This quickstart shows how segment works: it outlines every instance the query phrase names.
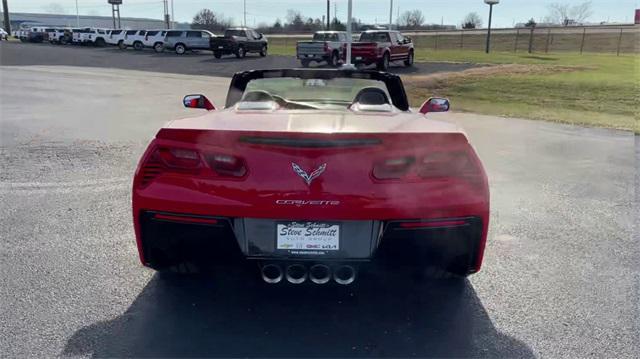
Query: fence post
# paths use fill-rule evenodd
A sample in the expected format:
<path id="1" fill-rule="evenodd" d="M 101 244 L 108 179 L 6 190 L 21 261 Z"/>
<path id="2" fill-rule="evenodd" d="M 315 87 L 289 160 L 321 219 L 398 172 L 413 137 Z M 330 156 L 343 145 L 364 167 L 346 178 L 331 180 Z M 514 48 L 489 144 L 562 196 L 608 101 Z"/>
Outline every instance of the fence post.
<path id="1" fill-rule="evenodd" d="M 618 38 L 617 52 L 617 56 L 621 55 L 620 54 L 621 42 L 623 33 L 623 29 L 621 27 L 620 31 L 619 40 Z"/>
<path id="2" fill-rule="evenodd" d="M 515 39 L 514 52 L 518 53 L 517 52 L 519 36 L 519 29 L 517 29 L 516 37 Z"/>
<path id="3" fill-rule="evenodd" d="M 534 31 L 535 27 L 532 27 L 530 31 L 529 42 L 528 49 L 528 53 L 532 53 L 533 51 L 533 39 Z"/>
<path id="4" fill-rule="evenodd" d="M 436 31 L 435 40 L 435 44 L 434 46 L 436 51 L 438 48 L 438 34 Z"/>
<path id="5" fill-rule="evenodd" d="M 581 42 L 580 50 L 580 54 L 584 53 L 583 52 L 585 42 L 586 32 L 586 28 L 587 27 L 583 28 L 583 34 Z"/>
<path id="6" fill-rule="evenodd" d="M 461 34 L 460 49 L 462 50 L 464 47 L 464 30 L 461 30 Z"/>
<path id="7" fill-rule="evenodd" d="M 548 28 L 547 34 L 545 50 L 545 53 L 548 53 L 549 49 L 550 34 L 551 30 L 549 29 Z"/>

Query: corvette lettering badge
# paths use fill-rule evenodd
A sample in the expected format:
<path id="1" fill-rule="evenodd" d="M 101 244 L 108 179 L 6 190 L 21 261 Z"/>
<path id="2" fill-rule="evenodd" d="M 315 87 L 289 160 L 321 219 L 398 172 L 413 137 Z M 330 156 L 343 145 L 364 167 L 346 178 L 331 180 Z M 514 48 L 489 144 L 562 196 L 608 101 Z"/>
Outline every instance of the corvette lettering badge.
<path id="1" fill-rule="evenodd" d="M 319 167 L 309 174 L 303 170 L 300 166 L 295 163 L 292 162 L 292 167 L 295 173 L 301 177 L 305 182 L 309 186 L 313 180 L 318 177 L 325 171 L 326 167 L 326 162 L 319 166 Z"/>

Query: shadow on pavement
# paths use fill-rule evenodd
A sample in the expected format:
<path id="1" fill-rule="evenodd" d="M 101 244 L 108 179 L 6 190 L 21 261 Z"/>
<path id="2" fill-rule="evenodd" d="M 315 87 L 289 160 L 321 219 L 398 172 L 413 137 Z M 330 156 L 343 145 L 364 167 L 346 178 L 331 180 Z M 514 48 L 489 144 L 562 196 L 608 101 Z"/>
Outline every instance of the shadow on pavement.
<path id="1" fill-rule="evenodd" d="M 471 285 L 466 280 L 453 283 L 409 279 L 375 281 L 361 277 L 356 286 L 342 287 L 335 285 L 267 285 L 256 281 L 254 273 L 249 277 L 214 283 L 211 277 L 185 278 L 156 274 L 126 312 L 113 320 L 92 324 L 77 331 L 67 342 L 63 355 L 92 355 L 98 357 L 311 357 L 342 357 L 375 356 L 398 357 L 413 356 L 426 357 L 533 357 L 531 350 L 520 341 L 497 332 Z"/>

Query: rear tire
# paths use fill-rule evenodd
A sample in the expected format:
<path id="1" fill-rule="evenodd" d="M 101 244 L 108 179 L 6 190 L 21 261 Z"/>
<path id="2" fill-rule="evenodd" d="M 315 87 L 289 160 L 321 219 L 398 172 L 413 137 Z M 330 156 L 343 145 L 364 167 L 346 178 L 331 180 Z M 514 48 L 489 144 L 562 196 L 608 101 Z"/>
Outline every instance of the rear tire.
<path id="1" fill-rule="evenodd" d="M 133 43 L 133 46 L 134 50 L 139 51 L 143 50 L 144 48 L 143 42 L 137 41 Z"/>
<path id="2" fill-rule="evenodd" d="M 163 43 L 156 43 L 153 48 L 156 53 L 162 53 L 164 51 L 164 47 Z"/>
<path id="3" fill-rule="evenodd" d="M 121 50 L 126 50 L 127 48 L 128 47 L 124 44 L 123 40 L 120 40 L 118 43 L 118 48 Z"/>
<path id="4" fill-rule="evenodd" d="M 415 51 L 411 50 L 408 55 L 407 59 L 404 62 L 405 66 L 409 67 L 413 65 L 414 61 L 414 52 Z"/>
<path id="5" fill-rule="evenodd" d="M 377 69 L 380 71 L 388 71 L 390 59 L 388 51 L 383 56 L 383 58 L 379 61 L 377 65 Z"/>
<path id="6" fill-rule="evenodd" d="M 175 45 L 175 50 L 176 54 L 181 55 L 185 54 L 187 49 L 185 45 L 180 43 Z"/>
<path id="7" fill-rule="evenodd" d="M 308 60 L 301 60 L 301 63 L 302 67 L 306 68 L 309 67 L 310 61 Z"/>
<path id="8" fill-rule="evenodd" d="M 213 54 L 216 59 L 220 59 L 222 57 L 222 53 L 218 51 L 214 51 L 214 53 Z"/>
<path id="9" fill-rule="evenodd" d="M 266 57 L 267 55 L 267 53 L 268 49 L 266 45 L 264 45 L 261 50 L 259 54 L 260 54 L 261 57 Z"/>
<path id="10" fill-rule="evenodd" d="M 246 54 L 244 47 L 240 46 L 237 50 L 235 54 L 237 58 L 243 58 L 247 55 Z"/>
<path id="11" fill-rule="evenodd" d="M 331 55 L 329 60 L 328 61 L 328 65 L 332 67 L 338 67 L 339 65 L 339 56 L 337 51 L 334 51 Z"/>
<path id="12" fill-rule="evenodd" d="M 94 42 L 95 46 L 100 47 L 104 47 L 105 45 L 105 40 L 103 38 L 99 38 Z"/>

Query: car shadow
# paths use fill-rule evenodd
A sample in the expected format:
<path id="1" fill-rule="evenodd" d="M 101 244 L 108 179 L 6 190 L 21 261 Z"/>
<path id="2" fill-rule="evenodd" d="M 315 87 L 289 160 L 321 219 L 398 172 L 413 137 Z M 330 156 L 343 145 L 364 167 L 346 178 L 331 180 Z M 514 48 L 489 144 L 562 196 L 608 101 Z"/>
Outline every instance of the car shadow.
<path id="1" fill-rule="evenodd" d="M 68 340 L 62 354 L 101 357 L 358 357 L 366 356 L 399 357 L 533 357 L 531 350 L 523 343 L 496 330 L 472 287 L 468 281 L 444 282 L 411 279 L 375 280 L 363 276 L 352 286 L 344 287 L 333 284 L 319 286 L 310 283 L 296 286 L 284 284 L 268 285 L 256 280 L 256 272 L 250 278 L 246 275 L 234 276 L 234 280 L 214 280 L 209 276 L 183 278 L 161 274 L 155 275 L 125 313 L 112 320 L 95 323 L 80 329 Z"/>

